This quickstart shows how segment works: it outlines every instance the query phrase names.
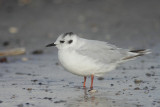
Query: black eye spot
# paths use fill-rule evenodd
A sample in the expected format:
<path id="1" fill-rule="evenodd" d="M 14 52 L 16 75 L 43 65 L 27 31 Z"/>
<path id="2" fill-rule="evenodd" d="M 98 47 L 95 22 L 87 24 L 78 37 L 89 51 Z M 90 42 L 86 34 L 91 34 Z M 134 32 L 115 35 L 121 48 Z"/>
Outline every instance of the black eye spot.
<path id="1" fill-rule="evenodd" d="M 66 41 L 60 41 L 60 43 L 64 43 Z"/>
<path id="2" fill-rule="evenodd" d="M 74 40 L 69 40 L 68 42 L 70 45 L 73 41 Z"/>

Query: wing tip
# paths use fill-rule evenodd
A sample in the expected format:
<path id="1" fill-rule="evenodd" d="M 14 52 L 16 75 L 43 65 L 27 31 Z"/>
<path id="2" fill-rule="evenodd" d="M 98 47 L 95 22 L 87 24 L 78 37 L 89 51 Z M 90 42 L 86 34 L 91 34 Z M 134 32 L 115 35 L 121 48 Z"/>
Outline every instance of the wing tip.
<path id="1" fill-rule="evenodd" d="M 128 51 L 137 55 L 129 56 L 128 56 L 124 58 L 122 59 L 125 60 L 126 60 L 138 57 L 139 56 L 144 56 L 142 55 L 153 53 L 149 50 L 151 49 L 141 49 L 137 50 L 134 50 Z"/>

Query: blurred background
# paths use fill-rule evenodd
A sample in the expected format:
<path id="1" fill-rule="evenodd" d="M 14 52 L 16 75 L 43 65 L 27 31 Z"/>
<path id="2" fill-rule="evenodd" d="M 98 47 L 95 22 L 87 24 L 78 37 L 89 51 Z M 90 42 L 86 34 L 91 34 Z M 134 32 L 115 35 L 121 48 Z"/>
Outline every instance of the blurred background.
<path id="1" fill-rule="evenodd" d="M 73 32 L 79 34 L 79 36 L 90 39 L 94 39 L 106 41 L 113 44 L 117 45 L 122 48 L 151 48 L 155 46 L 159 42 L 160 38 L 160 0 L 98 0 L 0 0 L 0 49 L 12 48 L 17 47 L 25 47 L 29 53 L 36 49 L 44 49 L 45 45 L 55 41 L 59 34 L 72 31 Z M 51 50 L 47 48 L 46 52 L 51 52 Z"/>

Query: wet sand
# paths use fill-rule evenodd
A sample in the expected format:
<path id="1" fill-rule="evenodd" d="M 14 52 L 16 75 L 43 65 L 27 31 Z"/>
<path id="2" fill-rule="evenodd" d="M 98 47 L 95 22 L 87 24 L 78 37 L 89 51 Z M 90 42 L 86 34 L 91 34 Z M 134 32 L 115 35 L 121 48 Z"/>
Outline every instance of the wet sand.
<path id="1" fill-rule="evenodd" d="M 9 58 L 9 63 L 4 63 L 0 64 L 1 71 L 0 84 L 1 88 L 0 89 L 0 94 L 1 106 L 5 107 L 14 106 L 22 107 L 25 106 L 41 107 L 62 106 L 74 107 L 76 106 L 83 107 L 90 106 L 101 107 L 105 106 L 110 107 L 118 107 L 116 106 L 125 107 L 141 107 L 160 106 L 160 97 L 158 93 L 160 92 L 160 81 L 159 77 L 160 75 L 159 71 L 160 69 L 159 60 L 160 56 L 158 55 L 152 54 L 141 57 L 133 61 L 130 61 L 117 67 L 117 69 L 108 73 L 102 80 L 95 78 L 94 83 L 94 89 L 98 91 L 95 93 L 88 92 L 90 84 L 90 78 L 87 79 L 86 89 L 82 88 L 83 82 L 83 78 L 69 73 L 64 70 L 58 62 L 57 55 L 53 56 L 51 53 L 46 55 L 36 55 L 21 56 L 16 58 Z M 23 57 L 27 57 L 29 61 L 23 61 L 19 60 Z"/>

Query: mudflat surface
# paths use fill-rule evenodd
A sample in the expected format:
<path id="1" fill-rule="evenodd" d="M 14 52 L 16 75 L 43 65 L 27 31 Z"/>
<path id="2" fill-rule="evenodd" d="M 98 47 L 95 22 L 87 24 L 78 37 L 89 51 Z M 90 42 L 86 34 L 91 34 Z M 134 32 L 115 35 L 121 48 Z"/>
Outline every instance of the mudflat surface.
<path id="1" fill-rule="evenodd" d="M 26 55 L 12 56 L 6 57 L 8 61 L 1 61 L 0 66 L 0 107 L 77 107 L 137 107 L 160 107 L 160 71 L 160 43 L 159 45 L 160 37 L 160 7 L 159 5 L 160 1 L 156 0 L 152 1 L 148 0 L 134 1 L 128 0 L 112 1 L 114 0 L 90 0 L 86 1 L 76 0 L 20 0 L 16 1 L 8 0 L 0 0 L 0 50 L 11 49 L 17 47 L 22 47 L 26 48 Z M 90 84 L 90 78 L 88 78 L 85 90 L 82 86 L 83 78 L 66 72 L 61 66 L 58 60 L 57 53 L 57 49 L 53 48 L 45 48 L 45 45 L 55 41 L 59 34 L 69 31 L 77 33 L 81 37 L 106 41 L 113 44 L 119 46 L 117 47 L 134 49 L 147 48 L 151 49 L 152 53 L 120 65 L 114 70 L 106 74 L 103 79 L 95 78 L 94 83 L 94 89 L 98 91 L 94 93 L 88 92 Z"/>

